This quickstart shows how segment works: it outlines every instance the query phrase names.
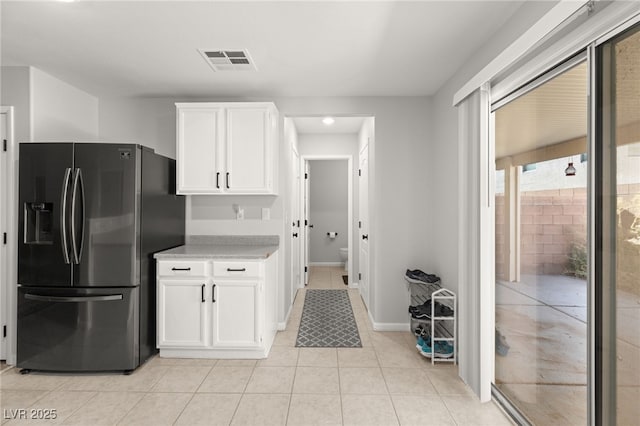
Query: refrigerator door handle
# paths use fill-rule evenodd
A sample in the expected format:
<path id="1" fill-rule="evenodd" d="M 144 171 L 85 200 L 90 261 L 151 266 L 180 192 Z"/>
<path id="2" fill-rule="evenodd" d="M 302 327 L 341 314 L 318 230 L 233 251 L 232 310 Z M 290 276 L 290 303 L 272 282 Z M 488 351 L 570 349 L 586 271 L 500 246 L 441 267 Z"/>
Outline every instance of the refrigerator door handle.
<path id="1" fill-rule="evenodd" d="M 81 259 L 84 239 L 85 200 L 84 187 L 81 169 L 77 168 L 74 174 L 71 213 L 71 237 L 74 259 L 74 263 L 79 264 Z M 77 208 L 76 208 L 78 188 L 78 184 L 80 184 L 81 198 L 81 221 L 82 225 L 80 230 L 81 234 L 80 244 L 78 250 L 76 227 L 76 216 Z"/>
<path id="2" fill-rule="evenodd" d="M 52 296 L 32 294 L 25 294 L 25 298 L 30 300 L 48 302 L 70 302 L 74 303 L 79 302 L 95 302 L 108 301 L 123 300 L 123 295 L 121 294 L 108 295 L 94 296 Z"/>
<path id="3" fill-rule="evenodd" d="M 61 225 L 61 234 L 62 248 L 65 264 L 70 264 L 71 260 L 69 254 L 69 249 L 67 237 L 68 237 L 67 228 L 67 199 L 70 175 L 71 175 L 71 168 L 66 168 L 63 180 L 62 188 L 60 221 Z"/>

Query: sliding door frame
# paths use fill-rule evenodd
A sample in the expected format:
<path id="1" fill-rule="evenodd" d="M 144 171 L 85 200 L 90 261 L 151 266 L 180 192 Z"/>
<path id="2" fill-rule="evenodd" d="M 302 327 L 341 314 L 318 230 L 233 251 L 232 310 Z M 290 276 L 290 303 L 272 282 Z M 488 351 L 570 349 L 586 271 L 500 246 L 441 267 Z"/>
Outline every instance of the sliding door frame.
<path id="1" fill-rule="evenodd" d="M 603 209 L 608 207 L 603 200 L 606 190 L 605 173 L 610 171 L 611 159 L 603 157 L 603 127 L 602 111 L 597 107 L 600 103 L 603 60 L 599 46 L 614 39 L 640 22 L 640 11 L 634 14 L 619 17 L 614 25 L 612 18 L 608 18 L 608 28 L 601 27 L 590 36 L 579 32 L 580 40 L 576 40 L 569 35 L 566 40 L 560 40 L 560 44 L 565 47 L 565 54 L 548 65 L 526 84 L 521 84 L 523 75 L 531 75 L 531 69 L 541 70 L 541 63 L 545 62 L 544 55 L 517 69 L 496 85 L 491 85 L 490 98 L 491 106 L 487 120 L 493 123 L 495 110 L 567 70 L 581 61 L 586 60 L 588 65 L 588 86 L 587 149 L 589 161 L 588 166 L 587 237 L 588 253 L 587 344 L 587 416 L 589 425 L 615 424 L 616 415 L 615 382 L 615 345 L 604 341 L 610 338 L 611 322 L 615 323 L 615 312 L 611 314 L 611 288 L 606 288 L 605 276 L 614 263 L 605 257 L 610 250 L 603 246 L 607 230 L 603 229 L 611 220 Z M 481 311 L 481 321 L 495 323 L 495 307 Z M 491 383 L 492 396 L 508 407 L 510 402 Z M 509 414 L 519 422 L 527 423 L 517 409 Z M 489 153 L 495 149 L 495 139 L 492 132 L 489 142 Z M 491 238 L 484 233 L 481 246 Z M 573 50 L 567 53 L 566 46 L 574 46 Z M 490 355 L 495 367 L 495 352 Z M 485 170 L 489 172 L 493 169 L 489 167 Z M 485 358 L 490 354 L 484 353 Z"/>

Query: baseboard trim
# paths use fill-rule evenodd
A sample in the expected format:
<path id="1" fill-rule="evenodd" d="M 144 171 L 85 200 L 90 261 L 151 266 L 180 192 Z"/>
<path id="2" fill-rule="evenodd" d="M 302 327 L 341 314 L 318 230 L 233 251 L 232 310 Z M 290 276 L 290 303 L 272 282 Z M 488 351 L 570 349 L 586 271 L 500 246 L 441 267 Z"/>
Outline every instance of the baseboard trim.
<path id="1" fill-rule="evenodd" d="M 288 322 L 290 316 L 293 308 L 293 302 L 289 307 L 287 314 L 286 314 L 283 322 L 278 322 L 277 326 L 277 330 L 280 331 L 284 331 Z"/>
<path id="2" fill-rule="evenodd" d="M 344 263 L 342 262 L 309 262 L 309 266 L 337 266 L 344 267 Z"/>
<path id="3" fill-rule="evenodd" d="M 350 289 L 358 289 L 359 287 L 359 283 L 355 282 L 348 285 L 349 290 Z"/>
<path id="4" fill-rule="evenodd" d="M 380 323 L 372 321 L 373 331 L 396 331 L 401 332 L 410 331 L 410 323 Z"/>

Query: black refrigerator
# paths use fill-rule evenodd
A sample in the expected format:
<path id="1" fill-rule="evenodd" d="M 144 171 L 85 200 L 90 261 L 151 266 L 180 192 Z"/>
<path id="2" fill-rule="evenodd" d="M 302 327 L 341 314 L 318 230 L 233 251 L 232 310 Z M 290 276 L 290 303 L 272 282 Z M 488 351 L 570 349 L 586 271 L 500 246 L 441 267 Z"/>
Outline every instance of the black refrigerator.
<path id="1" fill-rule="evenodd" d="M 66 371 L 132 371 L 156 352 L 156 321 L 155 268 L 152 253 L 184 244 L 185 218 L 185 198 L 175 194 L 175 160 L 158 155 L 148 148 L 132 144 L 73 143 L 21 143 L 19 154 L 19 213 L 17 352 L 17 366 L 25 370 Z"/>

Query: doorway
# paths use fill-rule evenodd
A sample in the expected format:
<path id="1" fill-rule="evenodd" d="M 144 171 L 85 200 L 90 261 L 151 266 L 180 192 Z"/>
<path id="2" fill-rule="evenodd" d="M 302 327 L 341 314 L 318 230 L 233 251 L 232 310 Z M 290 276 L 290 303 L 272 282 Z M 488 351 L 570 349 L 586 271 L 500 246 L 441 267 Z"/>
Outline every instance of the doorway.
<path id="1" fill-rule="evenodd" d="M 307 224 L 307 231 L 304 239 L 306 262 L 308 269 L 307 288 L 341 289 L 353 282 L 352 274 L 353 264 L 350 254 L 352 250 L 353 195 L 352 182 L 352 164 L 353 160 L 351 156 L 307 156 L 302 157 L 304 162 L 305 176 L 304 198 L 305 202 L 305 220 Z"/>
<path id="2" fill-rule="evenodd" d="M 291 148 L 291 189 L 293 193 L 291 203 L 292 244 L 291 259 L 292 292 L 305 287 L 309 283 L 312 268 L 335 268 L 336 287 L 357 289 L 368 309 L 373 297 L 374 277 L 370 270 L 372 251 L 370 233 L 372 218 L 369 207 L 372 201 L 370 194 L 374 191 L 371 176 L 372 168 L 368 160 L 374 145 L 374 116 L 297 116 L 285 118 L 286 142 Z M 347 174 L 346 183 L 348 203 L 347 229 L 342 231 L 335 229 L 322 229 L 315 223 L 315 217 L 309 217 L 310 207 L 310 183 L 316 174 L 309 166 L 335 161 L 346 164 Z M 332 258 L 312 259 L 310 248 L 315 236 L 321 244 L 331 247 Z M 347 248 L 346 266 L 340 256 L 340 248 Z M 333 191 L 320 187 L 321 197 L 330 195 Z M 346 286 L 342 276 L 346 276 Z"/>

